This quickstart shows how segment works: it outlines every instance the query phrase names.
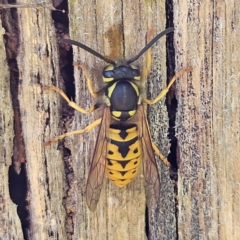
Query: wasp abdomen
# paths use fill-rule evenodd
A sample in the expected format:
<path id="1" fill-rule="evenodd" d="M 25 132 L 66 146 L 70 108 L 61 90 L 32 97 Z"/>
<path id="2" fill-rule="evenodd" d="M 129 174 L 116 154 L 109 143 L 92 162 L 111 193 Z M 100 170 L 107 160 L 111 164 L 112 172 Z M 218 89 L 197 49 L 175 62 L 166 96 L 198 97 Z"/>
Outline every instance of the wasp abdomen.
<path id="1" fill-rule="evenodd" d="M 109 179 L 113 181 L 116 185 L 120 187 L 124 186 L 130 182 L 131 182 L 133 178 L 137 175 L 140 164 L 141 158 L 141 154 L 142 152 L 140 142 L 138 136 L 137 126 L 135 125 L 124 126 L 118 125 L 120 126 L 111 126 L 109 132 L 109 140 L 107 148 L 106 173 Z"/>

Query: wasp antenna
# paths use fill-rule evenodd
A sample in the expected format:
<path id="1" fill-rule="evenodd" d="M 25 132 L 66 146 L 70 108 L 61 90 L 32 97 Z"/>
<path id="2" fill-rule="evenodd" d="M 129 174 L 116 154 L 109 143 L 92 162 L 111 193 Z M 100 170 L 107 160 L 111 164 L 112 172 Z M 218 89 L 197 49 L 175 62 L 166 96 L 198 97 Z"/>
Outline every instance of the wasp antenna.
<path id="1" fill-rule="evenodd" d="M 159 34 L 150 41 L 138 54 L 127 61 L 128 65 L 129 64 L 135 61 L 144 53 L 155 43 L 162 37 L 167 34 L 174 31 L 174 27 L 172 27 L 167 29 L 166 29 Z"/>
<path id="2" fill-rule="evenodd" d="M 78 46 L 79 47 L 87 51 L 97 57 L 103 60 L 108 63 L 113 64 L 115 67 L 116 63 L 114 61 L 105 57 L 99 53 L 85 45 L 79 42 L 69 39 L 62 39 L 58 42 L 61 43 L 65 43 Z"/>

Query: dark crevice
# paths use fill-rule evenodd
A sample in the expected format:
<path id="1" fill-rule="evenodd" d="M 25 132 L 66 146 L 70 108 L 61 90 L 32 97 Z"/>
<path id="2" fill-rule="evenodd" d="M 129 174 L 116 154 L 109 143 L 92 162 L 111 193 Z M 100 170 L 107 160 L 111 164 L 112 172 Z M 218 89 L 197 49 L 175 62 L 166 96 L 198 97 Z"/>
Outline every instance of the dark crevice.
<path id="1" fill-rule="evenodd" d="M 68 12 L 68 1 L 64 0 L 61 1 L 57 0 L 53 0 L 53 6 L 60 11 L 52 11 L 52 17 L 55 22 L 61 24 L 67 28 L 69 27 Z"/>
<path id="2" fill-rule="evenodd" d="M 62 56 L 60 52 L 60 60 L 63 56 L 64 58 L 64 60 L 68 62 L 66 65 L 61 67 L 60 72 L 61 70 L 61 75 L 64 81 L 67 96 L 74 101 L 75 101 L 75 91 L 74 76 L 73 59 L 73 54 L 72 47 L 66 54 L 63 55 Z"/>
<path id="3" fill-rule="evenodd" d="M 170 89 L 167 95 L 166 102 L 168 112 L 169 120 L 169 137 L 171 141 L 171 146 L 170 153 L 168 157 L 168 159 L 174 171 L 177 171 L 177 165 L 176 152 L 177 140 L 175 136 L 175 120 L 177 108 L 177 100 L 175 96 L 175 85 L 173 85 Z M 166 40 L 167 58 L 167 85 L 173 76 L 174 76 L 175 72 L 175 51 L 173 43 L 174 38 L 173 40 L 174 33 L 171 33 L 166 36 L 167 42 Z M 172 0 L 168 0 L 166 3 L 166 15 L 167 17 L 166 28 L 174 26 L 173 25 L 173 4 Z"/>
<path id="4" fill-rule="evenodd" d="M 27 189 L 28 191 L 27 184 L 27 176 L 25 163 L 21 163 L 19 167 L 20 171 L 19 174 L 16 170 L 14 164 L 9 167 L 9 188 L 10 196 L 12 200 L 17 206 L 17 212 L 19 217 L 21 221 L 23 231 L 24 239 L 29 239 L 28 236 L 28 231 L 30 226 L 30 222 L 28 208 L 28 203 L 26 199 L 27 195 Z"/>
<path id="5" fill-rule="evenodd" d="M 145 214 L 145 231 L 147 238 L 148 240 L 149 238 L 149 213 L 148 208 L 146 205 Z"/>
<path id="6" fill-rule="evenodd" d="M 178 192 L 177 184 L 178 176 L 178 172 L 177 149 L 177 139 L 175 135 L 175 127 L 176 115 L 178 104 L 175 94 L 175 84 L 170 89 L 167 95 L 166 99 L 166 103 L 168 112 L 169 122 L 169 137 L 171 146 L 170 147 L 170 153 L 168 159 L 171 164 L 170 176 L 173 181 L 174 185 L 174 193 L 176 197 Z M 175 73 L 175 54 L 173 33 L 167 35 L 166 47 L 167 49 L 167 74 L 168 84 Z M 173 19 L 174 19 L 173 12 L 173 0 L 166 0 L 166 15 L 167 17 L 166 28 L 174 26 Z M 176 229 L 176 239 L 179 239 L 178 234 L 178 206 L 177 197 L 175 198 L 175 207 Z"/>
<path id="7" fill-rule="evenodd" d="M 177 100 L 175 96 L 174 85 L 173 85 L 167 94 L 166 99 L 166 104 L 168 113 L 169 121 L 169 127 L 168 132 L 169 132 L 168 136 L 170 140 L 170 153 L 167 160 L 171 163 L 170 175 L 171 179 L 176 180 L 175 183 L 177 183 L 177 170 L 178 170 L 177 163 L 177 157 L 176 153 L 177 149 L 177 139 L 175 136 L 175 122 L 177 106 Z M 175 51 L 173 41 L 174 32 L 173 32 L 166 35 L 166 44 L 167 54 L 166 58 L 167 76 L 167 85 L 175 74 Z M 166 9 L 166 25 L 165 29 L 172 27 L 174 27 L 173 18 L 173 0 L 168 0 L 165 5 Z M 145 230 L 147 239 L 151 239 L 149 228 L 149 214 L 148 209 L 146 206 L 145 215 L 145 221 L 146 225 Z M 175 184 L 174 189 L 174 193 L 177 194 L 177 184 Z M 176 220 L 176 235 L 178 240 L 178 234 L 177 236 L 178 228 Z M 176 200 L 176 218 L 177 220 L 177 197 Z M 147 96 L 147 98 L 151 98 L 151 96 Z"/>
<path id="8" fill-rule="evenodd" d="M 73 58 L 73 54 L 72 47 L 63 43 L 64 44 L 59 44 L 59 63 L 60 67 L 61 75 L 63 79 L 67 96 L 74 101 L 75 99 L 75 90 L 74 77 Z M 60 9 L 64 9 L 64 12 L 57 11 L 53 11 L 52 13 L 52 17 L 54 21 L 56 32 L 58 42 L 61 39 L 69 36 L 69 29 L 68 8 L 68 2 L 67 0 L 63 0 L 60 4 L 56 5 L 54 5 L 55 8 Z M 55 2 L 59 3 L 59 0 Z"/>
<path id="9" fill-rule="evenodd" d="M 65 224 L 67 237 L 68 240 L 72 239 L 74 232 L 74 223 L 73 219 L 75 215 L 75 204 L 73 195 L 75 194 L 76 188 L 76 184 L 75 177 L 72 165 L 71 151 L 62 144 L 59 144 L 64 154 L 64 167 L 66 179 L 66 193 L 64 198 L 63 203 L 65 207 L 67 215 Z M 73 51 L 72 47 L 63 43 L 64 44 L 59 44 L 59 58 L 60 70 L 61 76 L 64 82 L 65 92 L 69 99 L 75 102 L 75 83 L 74 76 L 73 55 Z M 58 9 L 64 9 L 66 13 L 58 12 L 53 11 L 52 15 L 55 25 L 57 37 L 58 40 L 65 38 L 69 36 L 69 29 L 68 6 L 68 0 L 63 0 L 60 5 L 54 7 Z M 62 115 L 63 126 L 66 130 L 70 122 L 74 113 L 74 110 L 68 106 L 67 102 L 62 102 L 63 106 L 62 111 Z"/>
<path id="10" fill-rule="evenodd" d="M 27 198 L 28 186 L 26 169 L 25 164 L 26 159 L 25 152 L 25 145 L 22 133 L 21 115 L 19 106 L 18 93 L 18 89 L 22 82 L 19 78 L 19 71 L 17 63 L 18 50 L 19 42 L 19 36 L 18 21 L 17 10 L 13 8 L 14 9 L 6 9 L 1 11 L 2 26 L 6 31 L 4 35 L 7 60 L 10 74 L 10 90 L 12 98 L 12 104 L 14 116 L 14 132 L 13 149 L 12 164 L 9 168 L 9 188 L 10 196 L 12 200 L 17 206 L 17 212 L 21 222 L 23 233 L 24 239 L 29 240 L 28 233 L 30 228 L 29 213 L 29 203 L 27 202 Z M 13 0 L 11 3 L 15 3 Z"/>

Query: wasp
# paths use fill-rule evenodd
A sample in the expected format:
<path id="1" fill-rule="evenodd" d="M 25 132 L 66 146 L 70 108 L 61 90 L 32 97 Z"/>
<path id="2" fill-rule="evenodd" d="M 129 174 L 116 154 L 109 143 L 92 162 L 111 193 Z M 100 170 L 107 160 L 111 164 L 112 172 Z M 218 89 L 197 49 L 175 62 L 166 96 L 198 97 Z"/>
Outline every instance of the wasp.
<path id="1" fill-rule="evenodd" d="M 81 43 L 70 39 L 63 39 L 59 42 L 78 46 L 109 64 L 103 69 L 102 74 L 103 81 L 106 85 L 103 89 L 103 112 L 102 117 L 96 120 L 84 129 L 66 133 L 60 136 L 56 137 L 45 143 L 45 146 L 58 141 L 68 136 L 75 134 L 80 134 L 91 131 L 95 126 L 100 126 L 86 186 L 86 201 L 90 210 L 94 211 L 98 203 L 103 182 L 104 174 L 119 187 L 124 186 L 132 181 L 138 173 L 142 160 L 145 183 L 145 189 L 147 205 L 150 208 L 154 206 L 159 197 L 160 189 L 160 183 L 157 165 L 155 158 L 154 151 L 168 167 L 170 164 L 157 147 L 151 140 L 148 122 L 144 110 L 144 104 L 154 104 L 164 97 L 175 80 L 182 74 L 188 70 L 183 70 L 173 77 L 167 87 L 161 91 L 159 95 L 153 100 L 143 99 L 140 93 L 140 84 L 149 74 L 151 62 L 151 47 L 155 43 L 163 36 L 174 31 L 174 28 L 168 28 L 156 36 L 135 56 L 128 60 L 113 61 Z M 90 114 L 102 104 L 96 104 L 87 111 L 69 99 L 62 90 L 54 86 L 43 87 L 43 90 L 52 90 L 58 93 L 68 102 L 69 106 L 84 114 Z M 80 63 L 83 72 L 87 82 L 87 85 L 92 97 L 97 98 L 102 91 L 95 92 L 93 88 L 93 84 L 84 65 Z M 140 73 L 140 69 L 132 64 L 135 61 L 147 51 L 147 63 L 145 69 Z"/>

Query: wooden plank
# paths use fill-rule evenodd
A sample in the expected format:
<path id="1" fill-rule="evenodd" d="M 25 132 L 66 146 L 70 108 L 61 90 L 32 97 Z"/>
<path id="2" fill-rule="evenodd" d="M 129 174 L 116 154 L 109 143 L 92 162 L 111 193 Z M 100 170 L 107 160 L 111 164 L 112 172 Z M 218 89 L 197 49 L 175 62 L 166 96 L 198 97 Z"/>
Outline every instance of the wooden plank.
<path id="1" fill-rule="evenodd" d="M 77 185 L 72 193 L 75 200 L 75 210 L 73 220 L 74 224 L 73 239 L 146 239 L 146 234 L 145 198 L 142 173 L 128 186 L 119 189 L 105 179 L 98 207 L 94 213 L 90 212 L 87 208 L 85 198 L 86 181 L 98 130 L 94 129 L 88 134 L 70 137 L 66 141 L 67 148 L 71 150 L 72 164 Z M 135 2 L 131 1 L 104 1 L 77 1 L 69 3 L 70 34 L 71 38 L 85 44 L 104 55 L 111 58 L 131 57 L 138 53 L 146 44 L 146 34 L 149 29 L 154 28 L 154 35 L 165 29 L 165 4 L 158 1 Z M 151 239 L 174 239 L 176 235 L 175 216 L 175 205 L 173 191 L 173 186 L 170 179 L 168 169 L 160 163 L 161 167 L 161 199 L 155 210 L 149 213 L 149 220 L 148 233 Z M 147 97 L 154 98 L 166 84 L 166 60 L 165 37 L 153 47 L 153 69 L 148 82 L 148 87 L 151 94 Z M 151 108 L 150 117 L 150 126 L 154 131 L 153 138 L 166 156 L 169 150 L 169 145 L 167 137 L 168 121 L 164 101 Z M 74 47 L 74 61 L 80 61 L 88 67 L 91 77 L 94 81 L 95 89 L 100 89 L 101 83 L 101 72 L 105 63 L 83 50 Z M 86 109 L 90 108 L 94 103 L 88 91 L 85 80 L 80 70 L 75 67 L 76 102 Z M 83 128 L 102 115 L 101 111 L 87 116 L 76 112 L 75 117 L 70 131 Z M 145 58 L 141 57 L 136 63 L 143 67 Z"/>
<path id="2" fill-rule="evenodd" d="M 178 231 L 179 239 L 239 239 L 239 213 L 240 209 L 239 204 L 239 141 L 239 76 L 240 68 L 238 63 L 239 55 L 238 47 L 239 43 L 239 17 L 237 13 L 237 1 L 232 1 L 227 3 L 216 1 L 206 1 L 201 3 L 186 1 L 174 1 L 174 24 L 176 28 L 175 34 L 176 66 L 177 71 L 186 65 L 194 67 L 191 75 L 177 82 L 177 90 L 178 108 L 176 124 L 177 128 L 179 163 L 178 202 L 179 210 Z"/>

